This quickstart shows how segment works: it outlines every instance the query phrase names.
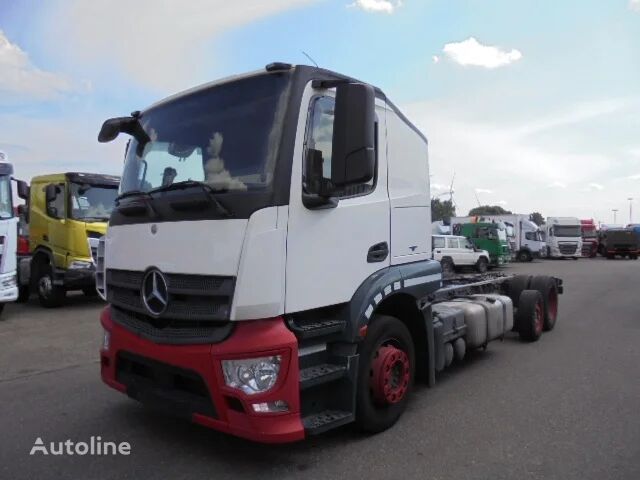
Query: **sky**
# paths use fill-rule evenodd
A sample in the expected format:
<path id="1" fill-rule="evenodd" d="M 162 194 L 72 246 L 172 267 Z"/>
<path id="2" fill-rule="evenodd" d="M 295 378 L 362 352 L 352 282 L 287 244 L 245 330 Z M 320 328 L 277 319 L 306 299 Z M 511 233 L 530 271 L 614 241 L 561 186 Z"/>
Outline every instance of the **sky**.
<path id="1" fill-rule="evenodd" d="M 120 174 L 124 148 L 123 140 L 101 145 L 96 139 L 102 120 L 139 110 L 168 95 L 220 77 L 261 68 L 274 60 L 309 65 L 305 52 L 321 66 L 362 79 L 381 88 L 429 138 L 432 195 L 446 200 L 453 179 L 453 197 L 460 215 L 478 204 L 498 204 L 517 213 L 541 212 L 545 216 L 575 216 L 613 223 L 613 209 L 617 209 L 617 223 L 628 222 L 630 203 L 635 211 L 634 220 L 640 223 L 640 0 L 261 0 L 138 0 L 134 2 L 121 0 L 0 0 L 0 148 L 14 165 L 16 177 L 26 179 L 38 174 L 70 170 Z"/>

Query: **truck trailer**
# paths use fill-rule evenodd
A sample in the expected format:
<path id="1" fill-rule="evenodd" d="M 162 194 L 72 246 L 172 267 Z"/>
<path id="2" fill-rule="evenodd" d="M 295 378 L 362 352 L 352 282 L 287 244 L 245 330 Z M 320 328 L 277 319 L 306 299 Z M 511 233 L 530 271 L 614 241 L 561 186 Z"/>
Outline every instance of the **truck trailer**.
<path id="1" fill-rule="evenodd" d="M 574 217 L 547 217 L 546 222 L 543 226 L 547 248 L 547 256 L 551 258 L 572 258 L 575 260 L 582 256 L 582 226 L 580 220 Z"/>
<path id="2" fill-rule="evenodd" d="M 147 405 L 157 406 L 202 425 L 259 442 L 291 442 L 353 422 L 365 431 L 379 432 L 393 425 L 405 409 L 415 380 L 434 386 L 437 372 L 464 356 L 467 350 L 487 347 L 489 342 L 509 335 L 513 328 L 524 341 L 534 341 L 556 324 L 561 280 L 551 277 L 482 275 L 443 282 L 440 263 L 431 259 L 429 170 L 426 138 L 379 89 L 344 75 L 314 67 L 274 63 L 262 70 L 204 85 L 165 99 L 143 111 L 105 121 L 97 138 L 101 142 L 113 141 L 121 132 L 130 135 L 119 195 L 97 254 L 97 287 L 109 302 L 102 312 L 101 378 L 107 385 Z"/>

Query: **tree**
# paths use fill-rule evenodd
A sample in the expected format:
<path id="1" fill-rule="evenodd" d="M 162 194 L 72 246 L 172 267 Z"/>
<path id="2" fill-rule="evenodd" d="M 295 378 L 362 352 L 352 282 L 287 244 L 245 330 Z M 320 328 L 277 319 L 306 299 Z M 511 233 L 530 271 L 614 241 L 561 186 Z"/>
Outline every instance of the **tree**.
<path id="1" fill-rule="evenodd" d="M 451 200 L 446 200 L 442 201 L 439 199 L 435 198 L 431 200 L 431 211 L 432 221 L 438 221 L 448 219 L 456 216 L 455 206 Z"/>
<path id="2" fill-rule="evenodd" d="M 545 218 L 538 212 L 533 212 L 530 216 L 530 220 L 539 226 L 543 225 L 545 221 Z"/>
<path id="3" fill-rule="evenodd" d="M 482 205 L 484 206 L 475 207 L 469 211 L 468 216 L 496 215 L 511 214 L 512 212 L 504 209 L 504 208 L 498 205 Z"/>

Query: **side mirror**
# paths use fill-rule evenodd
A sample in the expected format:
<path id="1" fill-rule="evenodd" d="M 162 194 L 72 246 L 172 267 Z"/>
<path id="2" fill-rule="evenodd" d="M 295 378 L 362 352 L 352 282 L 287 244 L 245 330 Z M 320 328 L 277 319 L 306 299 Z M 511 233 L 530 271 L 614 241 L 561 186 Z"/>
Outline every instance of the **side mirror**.
<path id="1" fill-rule="evenodd" d="M 375 90 L 371 85 L 363 84 L 346 83 L 337 85 L 334 117 L 333 140 L 331 163 L 331 183 L 337 188 L 370 181 L 375 173 Z"/>
<path id="2" fill-rule="evenodd" d="M 60 192 L 60 188 L 57 185 L 53 184 L 48 184 L 45 188 L 45 199 L 47 204 L 52 202 L 56 200 L 57 197 Z"/>
<path id="3" fill-rule="evenodd" d="M 17 193 L 18 197 L 22 199 L 27 200 L 29 199 L 30 188 L 26 182 L 22 180 L 17 180 L 16 184 L 17 186 Z"/>
<path id="4" fill-rule="evenodd" d="M 112 141 L 117 138 L 119 134 L 127 123 L 131 122 L 132 118 L 130 117 L 118 117 L 106 120 L 103 124 L 98 135 L 98 141 L 101 143 L 106 143 Z"/>

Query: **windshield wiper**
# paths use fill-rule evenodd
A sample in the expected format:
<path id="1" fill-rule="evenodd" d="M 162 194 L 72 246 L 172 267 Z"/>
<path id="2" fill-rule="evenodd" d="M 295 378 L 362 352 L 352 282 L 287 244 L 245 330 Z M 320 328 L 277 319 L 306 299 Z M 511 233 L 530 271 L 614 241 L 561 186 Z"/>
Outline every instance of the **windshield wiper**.
<path id="1" fill-rule="evenodd" d="M 220 213 L 227 217 L 232 217 L 232 212 L 219 201 L 215 194 L 218 193 L 223 193 L 229 190 L 227 189 L 215 189 L 203 182 L 191 180 L 187 180 L 183 181 L 177 182 L 171 184 L 157 187 L 146 192 L 150 195 L 154 193 L 185 189 L 196 187 L 200 188 L 207 194 L 209 198 L 214 204 Z"/>

